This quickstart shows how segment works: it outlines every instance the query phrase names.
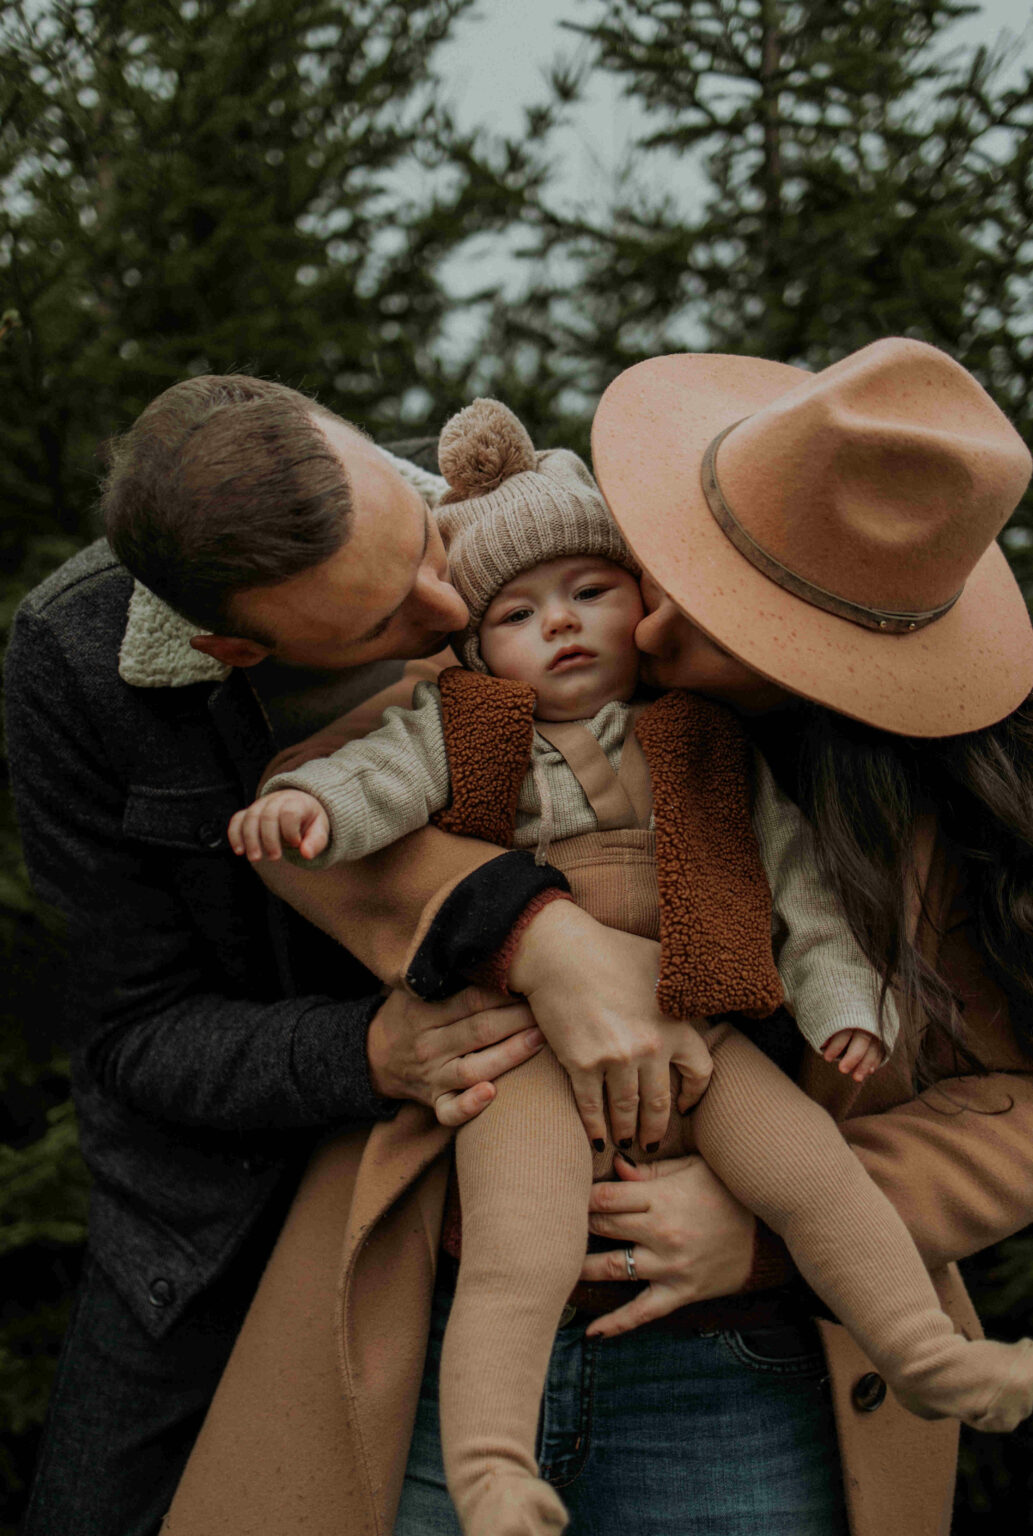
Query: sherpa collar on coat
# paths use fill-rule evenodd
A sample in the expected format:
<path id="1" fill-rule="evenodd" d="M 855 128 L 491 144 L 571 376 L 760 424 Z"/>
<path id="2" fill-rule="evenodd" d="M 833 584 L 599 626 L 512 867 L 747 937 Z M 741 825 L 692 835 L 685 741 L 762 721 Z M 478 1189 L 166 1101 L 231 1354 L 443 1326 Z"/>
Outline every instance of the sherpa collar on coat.
<path id="1" fill-rule="evenodd" d="M 214 658 L 191 648 L 189 641 L 198 631 L 197 626 L 176 612 L 141 583 L 135 582 L 128 609 L 126 626 L 119 654 L 119 676 L 129 685 L 146 688 L 181 687 L 197 683 L 216 683 L 227 679 L 232 669 Z M 381 448 L 381 452 L 404 480 L 415 488 L 431 508 L 435 507 L 447 486 L 443 478 Z"/>

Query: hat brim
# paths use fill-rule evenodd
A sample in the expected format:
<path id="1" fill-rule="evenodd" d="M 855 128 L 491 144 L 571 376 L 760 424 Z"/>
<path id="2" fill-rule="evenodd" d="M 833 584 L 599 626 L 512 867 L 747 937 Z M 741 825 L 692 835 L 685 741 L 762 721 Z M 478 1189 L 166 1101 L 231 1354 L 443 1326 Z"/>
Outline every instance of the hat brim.
<path id="1" fill-rule="evenodd" d="M 812 376 L 804 370 L 764 360 L 713 354 L 681 354 L 652 359 L 629 368 L 610 385 L 600 403 L 591 431 L 595 475 L 614 517 L 638 559 L 682 611 L 712 639 L 760 675 L 812 701 L 894 733 L 917 736 L 955 735 L 991 725 L 1013 711 L 1033 689 L 1033 627 L 1021 592 L 998 545 L 992 544 L 973 570 L 957 603 L 943 618 L 912 634 L 892 635 L 872 631 L 809 604 L 769 580 L 729 542 L 711 513 L 701 487 L 701 464 L 707 446 L 720 431 L 778 399 Z"/>

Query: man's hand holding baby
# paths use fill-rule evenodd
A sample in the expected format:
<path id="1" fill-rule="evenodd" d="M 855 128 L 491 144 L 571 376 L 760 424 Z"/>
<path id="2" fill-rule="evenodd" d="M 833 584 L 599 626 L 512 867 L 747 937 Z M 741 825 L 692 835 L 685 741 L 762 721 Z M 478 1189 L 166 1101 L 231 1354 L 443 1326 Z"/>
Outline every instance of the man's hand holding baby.
<path id="1" fill-rule="evenodd" d="M 234 852 L 256 863 L 263 859 L 280 860 L 284 845 L 297 850 L 304 859 L 313 859 L 326 850 L 330 839 L 330 827 L 326 811 L 315 797 L 299 790 L 287 789 L 264 796 L 233 816 L 228 827 L 228 839 Z"/>

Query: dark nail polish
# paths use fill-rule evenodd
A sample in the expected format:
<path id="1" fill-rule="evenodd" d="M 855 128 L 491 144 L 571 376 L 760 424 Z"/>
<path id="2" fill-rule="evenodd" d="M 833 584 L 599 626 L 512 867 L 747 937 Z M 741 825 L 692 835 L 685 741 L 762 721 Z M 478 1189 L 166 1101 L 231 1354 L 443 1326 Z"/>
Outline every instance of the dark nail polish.
<path id="1" fill-rule="evenodd" d="M 620 1139 L 618 1143 L 619 1148 L 623 1151 L 629 1150 L 632 1145 L 632 1138 L 629 1137 Z"/>
<path id="2" fill-rule="evenodd" d="M 646 1149 L 647 1153 L 652 1154 L 657 1152 L 660 1144 L 659 1141 L 655 1141 L 647 1144 Z"/>
<path id="3" fill-rule="evenodd" d="M 592 1144 L 595 1151 L 600 1153 L 604 1151 L 605 1145 L 603 1138 L 594 1138 Z"/>
<path id="4" fill-rule="evenodd" d="M 616 1155 L 633 1168 L 637 1168 L 637 1161 L 628 1153 L 620 1151 Z"/>

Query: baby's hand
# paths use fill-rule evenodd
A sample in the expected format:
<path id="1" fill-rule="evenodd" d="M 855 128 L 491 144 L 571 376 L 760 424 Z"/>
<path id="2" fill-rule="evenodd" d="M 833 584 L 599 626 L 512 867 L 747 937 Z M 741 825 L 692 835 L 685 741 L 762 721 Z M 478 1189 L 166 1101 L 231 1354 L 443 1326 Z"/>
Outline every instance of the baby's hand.
<path id="1" fill-rule="evenodd" d="M 303 791 L 282 790 L 260 798 L 251 805 L 233 816 L 228 826 L 228 838 L 234 852 L 256 862 L 264 858 L 275 861 L 281 858 L 283 843 L 298 850 L 304 859 L 312 859 L 324 851 L 329 841 L 329 823 L 327 815 L 319 801 Z"/>
<path id="2" fill-rule="evenodd" d="M 884 1063 L 885 1052 L 881 1041 L 870 1033 L 859 1029 L 837 1031 L 825 1042 L 820 1053 L 827 1062 L 838 1061 L 840 1072 L 852 1075 L 855 1081 L 861 1083 Z"/>

